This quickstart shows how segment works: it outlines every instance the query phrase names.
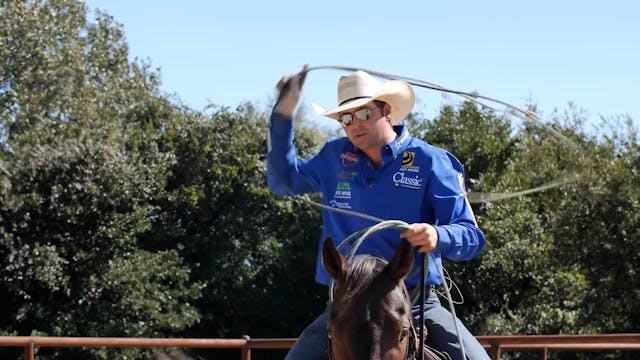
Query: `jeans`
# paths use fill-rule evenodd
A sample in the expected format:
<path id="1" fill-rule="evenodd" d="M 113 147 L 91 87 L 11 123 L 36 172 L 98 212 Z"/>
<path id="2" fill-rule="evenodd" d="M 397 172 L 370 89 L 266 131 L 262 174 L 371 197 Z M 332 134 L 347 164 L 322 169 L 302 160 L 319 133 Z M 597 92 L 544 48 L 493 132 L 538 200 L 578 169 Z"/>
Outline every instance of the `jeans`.
<path id="1" fill-rule="evenodd" d="M 425 311 L 424 318 L 428 335 L 427 344 L 437 350 L 448 353 L 453 360 L 461 360 L 461 354 L 456 331 L 451 314 L 440 302 L 436 293 L 432 289 L 425 300 Z M 327 332 L 326 328 L 328 313 L 328 308 L 304 330 L 286 356 L 284 360 L 318 360 L 325 359 L 325 351 L 328 345 Z M 483 347 L 460 321 L 456 319 L 461 335 L 467 359 L 472 360 L 488 360 L 489 357 Z M 420 322 L 420 304 L 415 304 L 412 310 L 415 325 Z"/>

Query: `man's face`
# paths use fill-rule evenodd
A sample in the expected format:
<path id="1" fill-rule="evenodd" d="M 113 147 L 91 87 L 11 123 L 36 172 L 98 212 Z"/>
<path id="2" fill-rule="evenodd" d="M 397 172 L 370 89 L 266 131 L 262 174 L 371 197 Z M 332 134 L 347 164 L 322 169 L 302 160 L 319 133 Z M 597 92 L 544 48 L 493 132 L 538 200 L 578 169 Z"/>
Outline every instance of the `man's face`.
<path id="1" fill-rule="evenodd" d="M 389 106 L 385 104 L 383 107 L 377 106 L 373 101 L 360 107 L 339 114 L 339 119 L 348 138 L 355 146 L 364 151 L 371 150 L 377 150 L 392 140 L 396 136 L 389 121 L 388 115 L 390 110 Z"/>

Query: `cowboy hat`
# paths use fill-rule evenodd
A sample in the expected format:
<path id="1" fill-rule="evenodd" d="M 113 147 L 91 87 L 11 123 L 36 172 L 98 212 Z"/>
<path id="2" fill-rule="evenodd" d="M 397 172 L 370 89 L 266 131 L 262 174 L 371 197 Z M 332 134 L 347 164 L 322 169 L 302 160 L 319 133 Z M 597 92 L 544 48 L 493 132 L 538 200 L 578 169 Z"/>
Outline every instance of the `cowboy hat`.
<path id="1" fill-rule="evenodd" d="M 383 84 L 366 72 L 359 70 L 347 76 L 342 76 L 339 81 L 338 86 L 338 106 L 331 110 L 326 111 L 320 114 L 337 120 L 341 112 L 360 107 L 374 100 L 378 100 L 387 103 L 391 106 L 391 124 L 396 125 L 402 122 L 412 109 L 415 102 L 415 95 L 413 89 L 408 83 L 398 80 L 392 80 Z"/>

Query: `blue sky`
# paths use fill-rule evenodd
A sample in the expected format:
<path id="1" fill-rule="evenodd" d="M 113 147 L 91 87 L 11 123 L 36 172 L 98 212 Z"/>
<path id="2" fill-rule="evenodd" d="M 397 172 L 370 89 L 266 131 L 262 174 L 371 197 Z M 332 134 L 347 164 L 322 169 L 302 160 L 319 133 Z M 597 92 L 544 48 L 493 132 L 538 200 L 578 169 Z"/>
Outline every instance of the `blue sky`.
<path id="1" fill-rule="evenodd" d="M 462 91 L 472 91 L 523 107 L 530 102 L 537 104 L 543 119 L 555 110 L 565 111 L 570 101 L 586 112 L 589 119 L 597 123 L 599 116 L 628 115 L 640 124 L 640 20 L 640 2 L 628 0 L 592 1 L 456 1 L 344 1 L 327 0 L 314 2 L 294 1 L 209 1 L 87 0 L 90 10 L 100 9 L 109 12 L 124 28 L 132 59 L 146 59 L 161 70 L 163 92 L 177 95 L 186 104 L 201 111 L 208 102 L 233 107 L 246 100 L 266 108 L 274 93 L 274 87 L 282 74 L 297 71 L 305 64 L 355 66 L 424 80 Z M 328 108 L 335 105 L 337 81 L 342 72 L 323 70 L 310 73 L 305 89 L 305 105 L 314 102 Z M 457 104 L 461 99 L 418 88 L 416 109 L 429 117 L 445 103 Z M 320 125 L 333 126 L 336 122 L 315 117 Z"/>

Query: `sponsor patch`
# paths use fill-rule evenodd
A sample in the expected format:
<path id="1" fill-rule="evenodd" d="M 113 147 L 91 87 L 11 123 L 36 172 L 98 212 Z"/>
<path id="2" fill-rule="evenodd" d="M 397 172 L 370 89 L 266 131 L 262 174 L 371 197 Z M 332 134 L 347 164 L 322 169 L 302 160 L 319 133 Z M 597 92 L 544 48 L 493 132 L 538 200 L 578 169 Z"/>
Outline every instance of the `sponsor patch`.
<path id="1" fill-rule="evenodd" d="M 418 166 L 414 166 L 413 163 L 415 159 L 415 152 L 409 151 L 404 151 L 402 155 L 402 162 L 401 169 L 399 170 L 408 171 L 419 172 L 419 168 Z"/>
<path id="2" fill-rule="evenodd" d="M 334 194 L 334 199 L 351 199 L 350 183 L 348 182 L 338 182 L 336 186 L 336 190 Z"/>
<path id="3" fill-rule="evenodd" d="M 399 171 L 394 174 L 393 179 L 394 186 L 398 186 L 411 189 L 417 190 L 421 188 L 423 183 L 424 179 L 415 174 L 408 174 L 403 171 Z"/>
<path id="4" fill-rule="evenodd" d="M 342 171 L 337 173 L 337 178 L 341 180 L 354 180 L 358 174 L 358 172 L 350 171 L 352 172 L 346 171 Z"/>
<path id="5" fill-rule="evenodd" d="M 359 159 L 357 154 L 346 152 L 347 153 L 342 153 L 340 156 L 343 166 L 347 167 L 352 166 L 358 163 Z"/>
<path id="6" fill-rule="evenodd" d="M 333 199 L 329 201 L 329 205 L 336 208 L 343 209 L 350 209 L 352 208 L 350 203 L 349 202 L 339 201 Z"/>

